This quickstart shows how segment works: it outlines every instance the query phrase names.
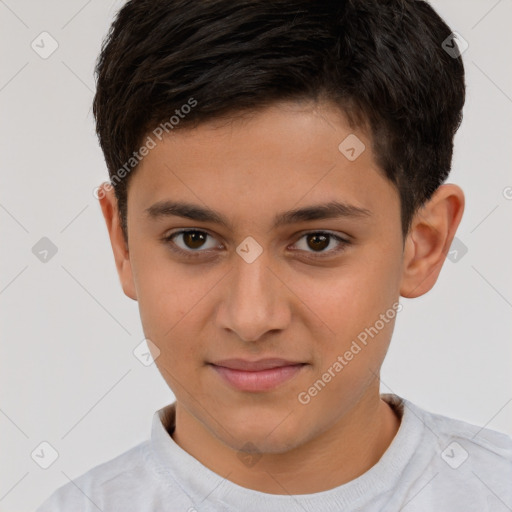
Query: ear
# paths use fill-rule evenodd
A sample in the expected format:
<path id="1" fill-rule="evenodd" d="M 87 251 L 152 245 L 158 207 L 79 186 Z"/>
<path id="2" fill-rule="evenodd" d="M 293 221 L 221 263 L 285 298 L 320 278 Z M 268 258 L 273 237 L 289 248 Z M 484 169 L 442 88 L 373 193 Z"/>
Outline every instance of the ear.
<path id="1" fill-rule="evenodd" d="M 104 182 L 98 188 L 97 193 L 102 211 L 107 227 L 114 255 L 115 263 L 123 290 L 126 295 L 133 300 L 137 300 L 136 290 L 133 278 L 132 268 L 127 244 L 124 238 L 120 222 L 117 200 L 115 196 L 114 187 L 108 182 Z"/>
<path id="2" fill-rule="evenodd" d="M 446 184 L 440 186 L 429 201 L 416 213 L 411 224 L 410 230 L 406 238 L 404 250 L 402 279 L 400 293 L 404 298 L 413 298 L 423 295 L 433 287 L 438 277 L 462 217 L 465 203 L 464 193 L 461 188 L 453 184 Z"/>

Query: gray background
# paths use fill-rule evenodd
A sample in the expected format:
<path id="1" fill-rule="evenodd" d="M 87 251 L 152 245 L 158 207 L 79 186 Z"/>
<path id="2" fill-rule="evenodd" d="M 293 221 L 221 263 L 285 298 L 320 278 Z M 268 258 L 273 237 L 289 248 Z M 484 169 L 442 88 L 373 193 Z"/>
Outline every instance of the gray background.
<path id="1" fill-rule="evenodd" d="M 109 177 L 94 132 L 91 108 L 94 88 L 93 67 L 103 38 L 120 3 L 95 0 L 46 1 L 0 0 L 0 35 L 3 59 L 0 68 L 1 148 L 0 226 L 2 239 L 0 290 L 2 337 L 0 357 L 0 511 L 26 511 L 34 509 L 52 491 L 96 465 L 118 455 L 148 437 L 153 413 L 174 399 L 154 365 L 145 367 L 132 353 L 144 338 L 136 302 L 125 297 L 119 284 L 107 232 L 93 188 Z M 437 0 L 432 3 L 454 31 L 459 32 L 470 45 L 463 55 L 467 72 L 468 94 L 463 123 L 457 135 L 451 181 L 462 186 L 468 204 L 457 237 L 468 251 L 455 262 L 447 260 L 435 288 L 425 296 L 412 300 L 402 299 L 404 309 L 398 316 L 393 342 L 382 375 L 382 392 L 393 391 L 431 410 L 512 434 L 512 244 L 511 240 L 512 196 L 511 150 L 512 136 L 511 0 Z M 56 51 L 44 60 L 30 45 L 45 30 L 59 43 Z M 46 236 L 58 251 L 42 263 L 32 250 Z M 50 452 L 39 444 L 46 440 L 60 455 L 47 470 L 40 467 Z M 48 38 L 44 49 L 52 48 Z"/>

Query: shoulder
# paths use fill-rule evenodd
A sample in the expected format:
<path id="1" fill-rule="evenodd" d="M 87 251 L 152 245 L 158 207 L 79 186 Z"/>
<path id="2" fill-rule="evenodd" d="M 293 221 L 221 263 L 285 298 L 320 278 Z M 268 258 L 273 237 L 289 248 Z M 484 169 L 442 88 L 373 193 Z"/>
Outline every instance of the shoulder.
<path id="1" fill-rule="evenodd" d="M 412 439 L 413 453 L 410 457 L 397 485 L 393 490 L 393 501 L 390 510 L 397 510 L 402 507 L 412 511 L 438 510 L 440 512 L 458 510 L 477 510 L 481 512 L 494 512 L 504 507 L 512 507 L 512 439 L 509 435 L 463 421 L 428 411 L 410 401 L 397 396 L 388 394 L 382 397 L 402 416 L 401 434 L 403 438 Z"/>
<path id="2" fill-rule="evenodd" d="M 94 467 L 85 473 L 73 479 L 56 490 L 37 508 L 36 512 L 55 512 L 67 510 L 94 511 L 101 510 L 107 496 L 111 496 L 119 492 L 121 497 L 128 489 L 144 486 L 148 479 L 147 466 L 145 461 L 149 447 L 149 440 L 135 446 L 116 457 Z"/>
<path id="3" fill-rule="evenodd" d="M 424 471 L 433 479 L 432 492 L 436 489 L 441 490 L 440 494 L 453 496 L 452 499 L 459 503 L 464 503 L 468 500 L 483 511 L 497 509 L 493 506 L 497 501 L 512 505 L 512 439 L 509 435 L 463 421 L 427 411 L 404 399 L 404 407 L 409 408 L 409 413 L 417 415 L 424 425 L 424 446 L 419 450 L 426 454 Z"/>
<path id="4" fill-rule="evenodd" d="M 472 456 L 474 459 L 484 461 L 488 460 L 496 462 L 502 461 L 512 465 L 512 439 L 509 435 L 483 427 L 472 424 L 468 422 L 427 411 L 409 402 L 405 401 L 405 405 L 413 408 L 415 412 L 421 416 L 427 428 L 431 429 L 432 433 L 436 435 L 439 448 L 447 448 L 446 442 L 454 443 L 453 450 L 456 451 L 458 445 L 463 449 L 467 451 L 468 459 Z M 451 450 L 447 456 L 451 455 Z"/>
<path id="5" fill-rule="evenodd" d="M 394 394 L 383 394 L 382 398 L 393 407 L 400 416 L 404 415 L 410 419 L 415 418 L 414 424 L 420 424 L 424 426 L 426 431 L 432 434 L 433 443 L 443 448 L 447 440 L 459 441 L 476 453 L 512 462 L 512 437 L 507 434 L 499 432 L 464 421 L 429 411 L 406 399 Z"/>

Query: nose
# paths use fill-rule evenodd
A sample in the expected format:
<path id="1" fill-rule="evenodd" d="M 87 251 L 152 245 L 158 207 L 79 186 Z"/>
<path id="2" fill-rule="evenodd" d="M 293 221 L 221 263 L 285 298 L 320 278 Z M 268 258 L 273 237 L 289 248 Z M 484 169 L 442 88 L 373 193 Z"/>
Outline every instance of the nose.
<path id="1" fill-rule="evenodd" d="M 219 327 L 231 331 L 244 341 L 249 342 L 255 342 L 265 337 L 267 332 L 284 330 L 289 324 L 291 316 L 290 305 L 290 292 L 279 273 L 271 267 L 270 258 L 267 251 L 263 252 L 255 261 L 249 263 L 237 255 L 233 264 L 234 266 L 227 279 L 222 303 L 217 312 L 217 322 Z"/>

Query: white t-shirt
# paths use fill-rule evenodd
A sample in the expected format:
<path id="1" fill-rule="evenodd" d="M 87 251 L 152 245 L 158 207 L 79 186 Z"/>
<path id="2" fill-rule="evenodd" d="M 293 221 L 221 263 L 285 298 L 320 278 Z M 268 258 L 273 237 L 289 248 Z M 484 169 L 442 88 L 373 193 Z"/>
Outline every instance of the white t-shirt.
<path id="1" fill-rule="evenodd" d="M 155 412 L 152 423 L 151 438 L 111 460 L 97 466 L 58 489 L 38 508 L 36 512 L 208 512 L 212 511 L 233 512 L 337 512 L 341 511 L 390 512 L 512 512 L 512 440 L 509 436 L 425 411 L 407 400 L 389 394 L 381 396 L 401 415 L 401 425 L 393 441 L 376 465 L 359 477 L 343 485 L 319 493 L 296 495 L 277 495 L 264 493 L 239 486 L 210 470 L 176 444 L 169 433 L 173 431 L 175 414 L 174 403 Z"/>

